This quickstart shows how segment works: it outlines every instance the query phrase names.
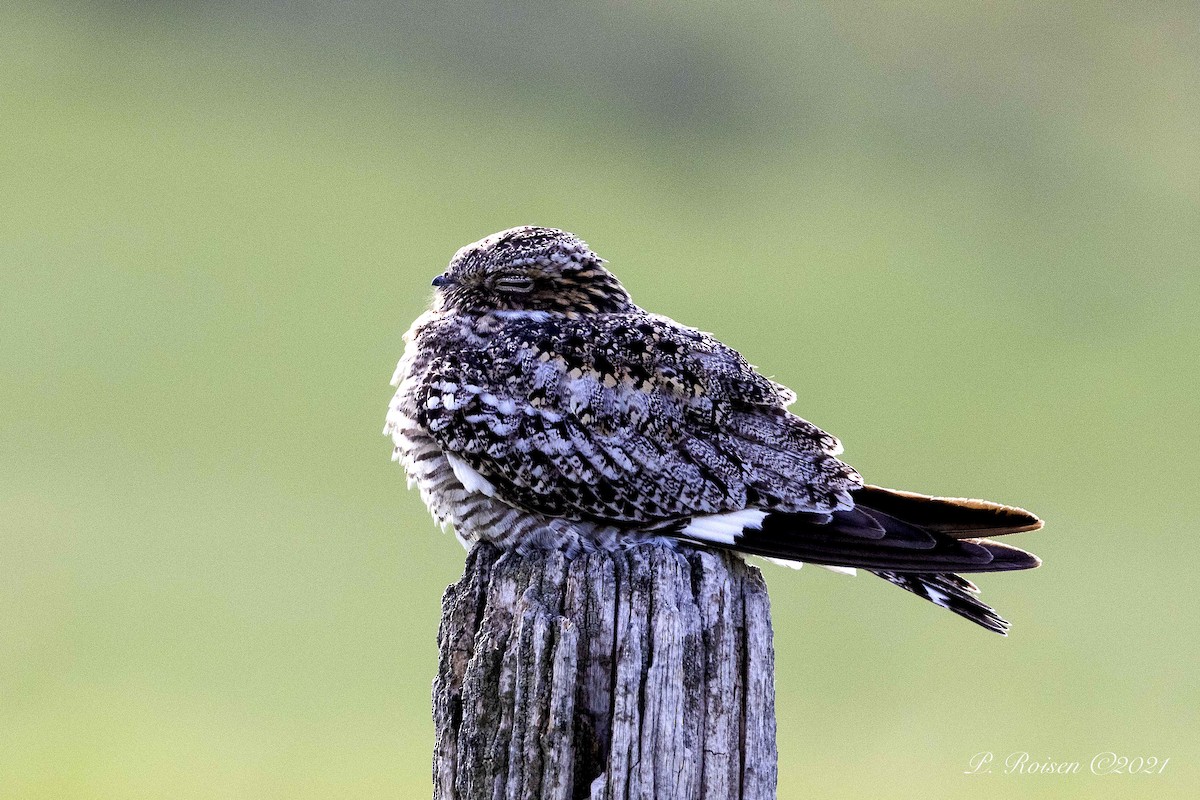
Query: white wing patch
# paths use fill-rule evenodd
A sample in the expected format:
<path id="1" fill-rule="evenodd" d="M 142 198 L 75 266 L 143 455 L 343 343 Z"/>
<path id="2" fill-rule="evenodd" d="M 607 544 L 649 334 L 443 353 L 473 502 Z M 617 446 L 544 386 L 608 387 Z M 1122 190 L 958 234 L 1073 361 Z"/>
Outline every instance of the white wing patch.
<path id="1" fill-rule="evenodd" d="M 754 508 L 721 514 L 694 517 L 692 522 L 681 531 L 681 535 L 695 539 L 728 545 L 736 545 L 745 528 L 760 528 L 768 513 Z M 768 557 L 765 560 L 794 569 L 800 569 L 806 562 Z M 856 569 L 851 567 L 817 564 L 823 568 L 838 573 L 852 576 L 856 575 Z"/>
<path id="2" fill-rule="evenodd" d="M 496 491 L 494 485 L 466 462 L 451 452 L 446 452 L 446 457 L 456 477 L 467 491 L 473 493 L 480 493 L 492 498 Z"/>
<path id="3" fill-rule="evenodd" d="M 682 535 L 696 539 L 730 545 L 735 544 L 745 527 L 759 527 L 768 512 L 754 509 L 744 510 L 713 515 L 697 516 L 681 531 Z"/>

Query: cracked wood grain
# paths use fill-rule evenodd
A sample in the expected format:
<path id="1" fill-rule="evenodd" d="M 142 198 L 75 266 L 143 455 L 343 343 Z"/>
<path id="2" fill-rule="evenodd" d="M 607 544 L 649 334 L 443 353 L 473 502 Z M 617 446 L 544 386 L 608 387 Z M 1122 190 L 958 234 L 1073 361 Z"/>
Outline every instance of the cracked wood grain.
<path id="1" fill-rule="evenodd" d="M 439 672 L 434 684 L 434 799 L 467 800 L 698 798 L 761 800 L 775 797 L 776 767 L 772 634 L 767 590 L 758 570 L 727 554 L 651 545 L 569 558 L 558 552 L 523 555 L 502 552 L 485 543 L 470 552 L 462 579 L 445 591 L 439 641 Z"/>

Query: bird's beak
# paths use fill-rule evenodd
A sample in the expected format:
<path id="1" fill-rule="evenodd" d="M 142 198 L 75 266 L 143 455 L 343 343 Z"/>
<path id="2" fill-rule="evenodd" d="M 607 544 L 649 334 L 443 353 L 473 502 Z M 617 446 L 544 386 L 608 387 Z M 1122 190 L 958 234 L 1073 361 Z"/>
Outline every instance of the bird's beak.
<path id="1" fill-rule="evenodd" d="M 454 281 L 452 279 L 447 272 L 439 275 L 432 280 L 432 286 L 440 288 L 450 284 Z"/>

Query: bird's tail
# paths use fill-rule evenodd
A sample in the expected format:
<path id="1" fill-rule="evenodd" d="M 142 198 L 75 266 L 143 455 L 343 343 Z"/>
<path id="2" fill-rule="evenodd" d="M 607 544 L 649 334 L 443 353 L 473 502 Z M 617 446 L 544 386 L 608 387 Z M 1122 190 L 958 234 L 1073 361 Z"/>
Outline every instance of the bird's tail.
<path id="1" fill-rule="evenodd" d="M 995 536 L 1034 531 L 1043 527 L 1043 522 L 1035 515 L 1021 508 L 978 499 L 937 497 L 867 485 L 853 493 L 854 503 L 904 520 L 912 524 L 959 539 L 982 535 Z"/>
<path id="2" fill-rule="evenodd" d="M 955 613 L 995 633 L 1006 636 L 1010 623 L 989 606 L 975 596 L 980 591 L 972 582 L 954 573 L 910 573 L 879 570 L 871 570 L 874 574 L 918 596 Z"/>
<path id="3" fill-rule="evenodd" d="M 1002 535 L 1040 529 L 1042 521 L 1024 509 L 979 500 L 932 497 L 869 486 L 853 492 L 854 508 L 830 513 L 747 511 L 696 519 L 678 534 L 684 538 L 778 560 L 864 568 L 907 590 L 1002 635 L 1009 624 L 974 596 L 978 590 L 968 581 L 953 573 L 1019 570 L 1037 567 L 1041 561 L 1031 553 L 981 536 Z"/>

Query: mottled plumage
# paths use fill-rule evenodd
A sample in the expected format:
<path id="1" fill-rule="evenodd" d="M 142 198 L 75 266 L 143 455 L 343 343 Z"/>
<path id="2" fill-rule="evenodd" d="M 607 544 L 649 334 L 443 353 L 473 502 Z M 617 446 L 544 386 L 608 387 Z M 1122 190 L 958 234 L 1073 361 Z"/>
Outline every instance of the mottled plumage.
<path id="1" fill-rule="evenodd" d="M 810 562 L 837 568 L 861 567 L 999 633 L 1008 625 L 974 597 L 974 586 L 951 572 L 1020 569 L 1037 565 L 1035 556 L 976 536 L 1037 529 L 1041 521 L 1023 510 L 986 502 L 929 497 L 866 486 L 856 471 L 836 457 L 842 449 L 835 438 L 786 410 L 796 395 L 756 372 L 741 355 L 707 334 L 638 308 L 600 259 L 577 237 L 556 229 L 524 227 L 500 232 L 461 249 L 435 283 L 434 307 L 412 324 L 393 382 L 397 387 L 384 431 L 437 522 L 452 525 L 464 544 L 481 539 L 521 550 L 608 548 L 655 536 L 723 547 L 793 563 Z"/>

